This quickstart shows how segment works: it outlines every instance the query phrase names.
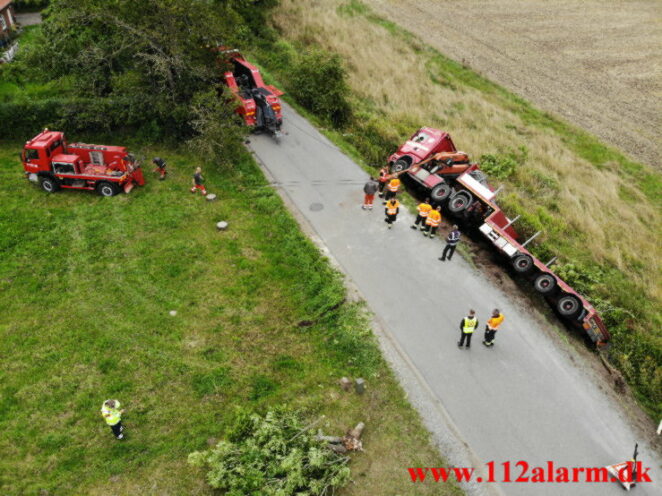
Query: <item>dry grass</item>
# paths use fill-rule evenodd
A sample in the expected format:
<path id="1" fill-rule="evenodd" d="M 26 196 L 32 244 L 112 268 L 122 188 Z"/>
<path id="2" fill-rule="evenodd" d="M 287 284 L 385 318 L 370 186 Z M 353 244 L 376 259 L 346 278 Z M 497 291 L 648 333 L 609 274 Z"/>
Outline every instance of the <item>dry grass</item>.
<path id="1" fill-rule="evenodd" d="M 659 284 L 662 247 L 660 240 L 660 213 L 642 193 L 638 192 L 622 174 L 617 166 L 598 168 L 571 151 L 560 136 L 549 128 L 528 126 L 517 112 L 509 109 L 497 98 L 470 87 L 456 87 L 428 57 L 421 55 L 415 39 L 403 40 L 403 34 L 386 23 L 376 22 L 360 3 L 343 0 L 282 0 L 273 17 L 275 25 L 288 39 L 319 46 L 340 54 L 346 62 L 352 91 L 372 103 L 384 116 L 384 126 L 406 119 L 421 125 L 435 125 L 451 132 L 456 144 L 475 158 L 484 153 L 498 152 L 525 146 L 529 151 L 527 163 L 506 183 L 516 189 L 523 205 L 534 211 L 538 208 L 552 209 L 567 225 L 567 230 L 583 234 L 565 240 L 575 253 L 588 252 L 599 263 L 610 264 L 627 273 L 652 298 L 662 302 L 662 288 Z M 385 158 L 392 150 L 384 150 Z"/>

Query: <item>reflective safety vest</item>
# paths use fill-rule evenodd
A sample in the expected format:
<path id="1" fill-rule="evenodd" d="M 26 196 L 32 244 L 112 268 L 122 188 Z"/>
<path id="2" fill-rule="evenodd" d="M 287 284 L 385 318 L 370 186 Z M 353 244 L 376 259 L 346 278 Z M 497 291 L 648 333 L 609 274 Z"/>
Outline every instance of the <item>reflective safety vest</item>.
<path id="1" fill-rule="evenodd" d="M 388 188 L 390 192 L 397 192 L 400 186 L 401 182 L 399 179 L 395 178 L 389 182 Z"/>
<path id="2" fill-rule="evenodd" d="M 428 217 L 428 215 L 432 209 L 432 208 L 429 204 L 425 203 L 420 203 L 417 208 L 419 215 L 424 218 Z"/>
<path id="3" fill-rule="evenodd" d="M 474 318 L 465 317 L 464 319 L 463 332 L 466 333 L 473 333 L 475 329 L 477 326 L 477 320 L 474 316 Z"/>
<path id="4" fill-rule="evenodd" d="M 441 214 L 436 210 L 430 210 L 428 217 L 427 216 L 426 224 L 431 226 L 432 227 L 437 227 L 440 225 L 441 219 Z"/>
<path id="5" fill-rule="evenodd" d="M 387 202 L 386 206 L 387 214 L 389 215 L 393 215 L 397 214 L 397 211 L 400 205 L 398 201 L 396 199 L 395 201 L 391 201 Z"/>
<path id="6" fill-rule="evenodd" d="M 487 322 L 488 328 L 492 330 L 497 330 L 501 324 L 504 320 L 504 318 L 503 314 L 499 314 L 499 316 L 490 318 Z"/>
<path id="7" fill-rule="evenodd" d="M 116 408 L 109 408 L 104 401 L 102 405 L 101 412 L 107 424 L 111 426 L 116 424 L 121 421 L 120 404 L 116 399 L 115 401 Z"/>

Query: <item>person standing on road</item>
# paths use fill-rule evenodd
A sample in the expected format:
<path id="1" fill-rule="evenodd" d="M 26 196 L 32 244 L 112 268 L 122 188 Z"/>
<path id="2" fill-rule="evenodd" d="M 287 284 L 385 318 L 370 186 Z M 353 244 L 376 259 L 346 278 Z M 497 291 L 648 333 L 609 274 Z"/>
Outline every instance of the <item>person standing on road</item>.
<path id="1" fill-rule="evenodd" d="M 418 210 L 418 214 L 415 221 L 410 227 L 415 230 L 420 223 L 420 230 L 423 231 L 425 227 L 425 225 L 428 215 L 432 209 L 429 197 L 424 202 L 418 205 L 417 210 Z"/>
<path id="2" fill-rule="evenodd" d="M 379 174 L 379 197 L 382 198 L 384 197 L 384 189 L 389 179 L 389 170 L 387 166 L 385 166 L 380 169 Z"/>
<path id="3" fill-rule="evenodd" d="M 469 312 L 467 317 L 464 317 L 460 323 L 461 337 L 457 344 L 460 349 L 466 341 L 465 349 L 469 349 L 473 332 L 474 332 L 478 325 L 478 321 L 475 316 L 475 312 L 472 308 Z"/>
<path id="4" fill-rule="evenodd" d="M 364 186 L 364 202 L 362 208 L 365 209 L 372 210 L 373 206 L 374 195 L 377 191 L 379 186 L 375 178 L 371 176 Z"/>
<path id="5" fill-rule="evenodd" d="M 155 157 L 152 161 L 152 162 L 155 166 L 154 172 L 158 172 L 160 176 L 159 179 L 161 180 L 165 180 L 167 174 L 166 167 L 166 161 L 163 159 L 159 157 Z"/>
<path id="6" fill-rule="evenodd" d="M 123 435 L 124 428 L 121 421 L 121 416 L 124 411 L 120 409 L 120 401 L 111 399 L 106 401 L 102 404 L 101 413 L 107 423 L 110 427 L 117 440 L 120 440 L 124 438 L 124 433 Z"/>
<path id="7" fill-rule="evenodd" d="M 389 181 L 385 197 L 386 202 L 387 201 L 396 197 L 397 194 L 401 185 L 401 180 L 397 176 L 393 176 Z"/>
<path id="8" fill-rule="evenodd" d="M 201 190 L 202 195 L 205 196 L 208 194 L 204 185 L 204 177 L 202 176 L 201 167 L 197 167 L 193 176 L 192 183 L 193 187 L 191 189 L 191 193 L 195 193 L 197 189 Z"/>
<path id="9" fill-rule="evenodd" d="M 446 239 L 446 245 L 439 260 L 444 261 L 447 259 L 450 261 L 460 240 L 461 233 L 459 230 L 457 225 L 453 225 L 451 231 L 448 235 Z"/>
<path id="10" fill-rule="evenodd" d="M 426 226 L 423 232 L 424 237 L 429 235 L 430 239 L 434 238 L 438 228 L 440 226 L 442 217 L 440 211 L 442 206 L 438 206 L 434 209 L 430 210 L 426 220 Z"/>
<path id="11" fill-rule="evenodd" d="M 393 198 L 386 203 L 385 212 L 386 217 L 384 222 L 387 222 L 389 230 L 390 228 L 391 230 L 393 223 L 397 220 L 397 216 L 399 212 L 399 208 L 400 204 L 398 200 Z"/>
<path id="12" fill-rule="evenodd" d="M 496 333 L 500 325 L 501 325 L 505 318 L 500 312 L 499 309 L 494 309 L 492 313 L 492 317 L 488 320 L 485 328 L 485 332 L 483 344 L 488 347 L 493 346 Z"/>

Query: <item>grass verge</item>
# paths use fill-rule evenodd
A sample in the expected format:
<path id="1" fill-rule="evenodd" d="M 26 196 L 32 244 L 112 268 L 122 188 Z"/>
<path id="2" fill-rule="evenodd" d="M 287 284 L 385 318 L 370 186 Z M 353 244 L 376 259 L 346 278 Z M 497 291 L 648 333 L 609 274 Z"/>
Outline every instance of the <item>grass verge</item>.
<path id="1" fill-rule="evenodd" d="M 181 151 L 159 148 L 135 150 L 139 154 L 168 158 L 170 175 L 164 183 L 148 174 L 147 186 L 113 198 L 103 198 L 87 192 L 65 191 L 49 196 L 24 180 L 17 158 L 21 143 L 0 143 L 0 249 L 5 257 L 0 269 L 0 432 L 0 486 L 3 494 L 159 494 L 211 494 L 201 473 L 186 464 L 187 453 L 205 448 L 209 439 L 219 437 L 239 406 L 262 410 L 285 403 L 315 418 L 323 414 L 328 418 L 321 426 L 327 433 L 341 433 L 360 420 L 366 421 L 365 452 L 352 456 L 352 482 L 343 495 L 414 494 L 406 466 L 445 466 L 381 356 L 361 305 L 346 303 L 342 279 L 300 230 L 248 154 L 238 157 L 234 165 L 205 170 L 209 190 L 220 197 L 213 203 L 187 191 L 196 160 Z M 102 400 L 117 397 L 126 408 L 127 441 L 116 443 L 99 413 Z M 369 387 L 364 397 L 340 391 L 336 380 L 344 376 L 367 378 Z M 454 485 L 418 485 L 415 494 L 461 494 Z M 228 220 L 229 231 L 217 233 L 215 222 Z"/>

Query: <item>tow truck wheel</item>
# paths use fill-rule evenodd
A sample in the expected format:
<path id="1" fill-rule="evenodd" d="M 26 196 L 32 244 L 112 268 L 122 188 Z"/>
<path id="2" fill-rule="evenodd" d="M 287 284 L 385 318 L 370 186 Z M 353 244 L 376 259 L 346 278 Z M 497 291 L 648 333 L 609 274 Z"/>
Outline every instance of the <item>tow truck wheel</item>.
<path id="1" fill-rule="evenodd" d="M 472 203 L 473 199 L 470 193 L 464 191 L 460 191 L 454 196 L 450 200 L 448 206 L 449 211 L 453 213 L 459 213 L 463 211 Z"/>
<path id="2" fill-rule="evenodd" d="M 55 178 L 49 177 L 41 177 L 40 182 L 41 188 L 48 193 L 53 193 L 59 190 L 60 188 L 59 182 Z"/>
<path id="3" fill-rule="evenodd" d="M 512 264 L 515 271 L 522 274 L 529 272 L 533 266 L 533 262 L 532 258 L 528 255 L 522 254 L 524 255 L 519 255 L 513 260 Z"/>
<path id="4" fill-rule="evenodd" d="M 534 287 L 539 293 L 544 294 L 548 294 L 552 292 L 556 289 L 557 284 L 556 280 L 554 276 L 548 273 L 541 273 L 535 278 L 534 283 Z"/>
<path id="5" fill-rule="evenodd" d="M 114 196 L 118 191 L 117 187 L 113 184 L 108 182 L 103 182 L 97 185 L 97 191 L 101 196 L 108 197 Z"/>
<path id="6" fill-rule="evenodd" d="M 393 164 L 392 169 L 395 173 L 403 171 L 409 168 L 409 164 L 405 161 L 401 159 L 399 159 Z"/>
<path id="7" fill-rule="evenodd" d="M 443 203 L 450 195 L 452 191 L 451 187 L 446 183 L 440 183 L 433 188 L 430 192 L 430 197 L 433 202 L 437 204 Z"/>
<path id="8" fill-rule="evenodd" d="M 565 317 L 574 317 L 579 311 L 581 307 L 580 301 L 574 296 L 569 294 L 567 294 L 558 299 L 557 304 L 557 308 L 560 314 Z"/>

